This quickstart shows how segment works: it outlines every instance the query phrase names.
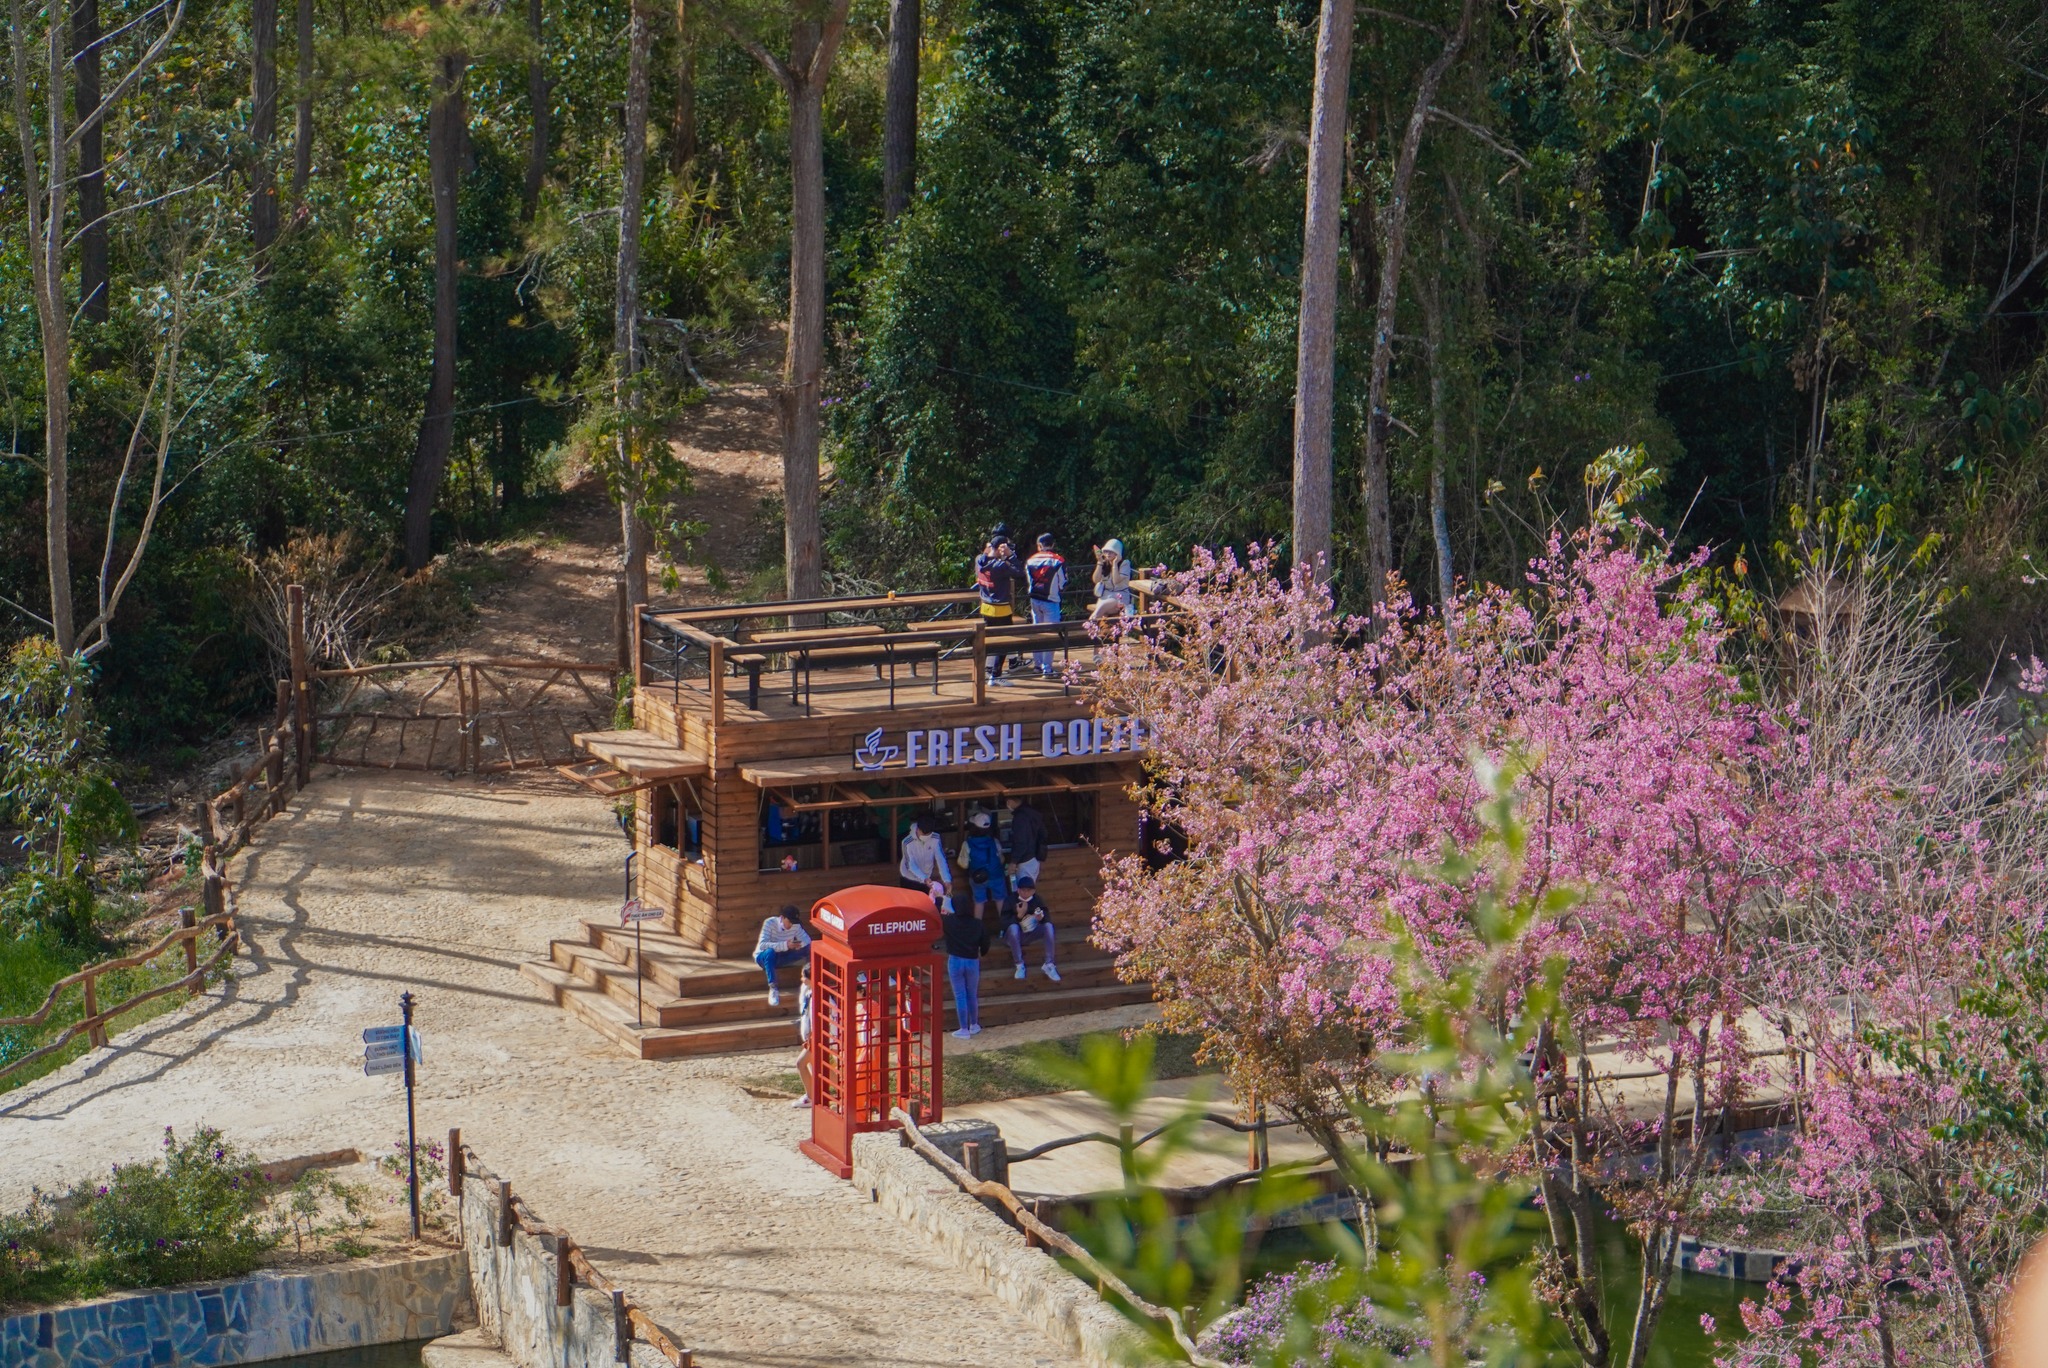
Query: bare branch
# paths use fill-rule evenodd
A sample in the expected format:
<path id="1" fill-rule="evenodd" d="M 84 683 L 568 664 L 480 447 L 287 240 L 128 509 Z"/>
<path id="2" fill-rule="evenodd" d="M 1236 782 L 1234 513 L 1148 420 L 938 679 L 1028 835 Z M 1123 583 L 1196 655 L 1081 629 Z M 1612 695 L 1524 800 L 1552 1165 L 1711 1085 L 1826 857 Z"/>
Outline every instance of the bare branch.
<path id="1" fill-rule="evenodd" d="M 84 134 L 103 120 L 107 112 L 119 102 L 148 68 L 155 64 L 172 42 L 184 14 L 184 0 L 180 0 L 172 11 L 165 30 L 94 108 L 69 133 L 65 142 L 66 148 L 75 148 Z M 161 2 L 155 9 L 163 9 Z"/>
<path id="2" fill-rule="evenodd" d="M 1496 151 L 1516 162 L 1525 169 L 1533 169 L 1533 164 L 1529 158 L 1511 146 L 1501 141 L 1486 129 L 1432 104 L 1428 110 L 1429 116 L 1452 124 L 1466 131 Z"/>
<path id="3" fill-rule="evenodd" d="M 1372 17 L 1399 23 L 1424 30 L 1442 39 L 1448 37 L 1447 31 L 1439 26 L 1409 15 L 1381 9 L 1373 6 L 1358 5 L 1355 11 L 1359 15 Z"/>
<path id="4" fill-rule="evenodd" d="M 713 0 L 698 0 L 698 2 L 730 36 L 761 63 L 787 92 L 795 91 L 798 78 L 790 69 L 758 40 L 740 26 L 721 5 Z"/>

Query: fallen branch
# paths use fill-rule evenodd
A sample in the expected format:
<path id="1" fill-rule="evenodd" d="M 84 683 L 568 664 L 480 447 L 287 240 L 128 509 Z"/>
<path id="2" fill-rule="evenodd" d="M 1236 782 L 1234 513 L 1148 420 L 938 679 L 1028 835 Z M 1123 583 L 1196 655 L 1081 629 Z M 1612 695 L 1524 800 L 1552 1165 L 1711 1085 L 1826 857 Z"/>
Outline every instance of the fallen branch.
<path id="1" fill-rule="evenodd" d="M 977 1179 L 923 1135 L 914 1118 L 900 1108 L 892 1108 L 890 1114 L 913 1149 L 949 1176 L 961 1190 L 971 1196 L 998 1201 L 1036 1240 L 1081 1264 L 1089 1274 L 1133 1308 L 1166 1327 L 1190 1362 L 1202 1368 L 1228 1368 L 1220 1361 L 1201 1354 L 1187 1332 L 1183 1318 L 1176 1310 L 1152 1304 L 1137 1294 L 1089 1252 L 1070 1237 L 1040 1220 L 1006 1185 Z"/>

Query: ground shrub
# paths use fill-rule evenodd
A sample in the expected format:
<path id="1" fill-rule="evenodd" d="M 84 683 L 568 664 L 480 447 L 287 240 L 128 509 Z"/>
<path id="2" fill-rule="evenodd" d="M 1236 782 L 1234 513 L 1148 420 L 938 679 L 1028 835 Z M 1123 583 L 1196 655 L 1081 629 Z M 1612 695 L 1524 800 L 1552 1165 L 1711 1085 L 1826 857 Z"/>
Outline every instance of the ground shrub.
<path id="1" fill-rule="evenodd" d="M 114 1288 L 158 1286 L 242 1276 L 257 1267 L 289 1229 L 287 1221 L 266 1218 L 266 1204 L 275 1190 L 256 1167 L 252 1156 L 225 1141 L 218 1130 L 203 1126 L 182 1140 L 167 1127 L 161 1157 L 143 1163 L 114 1167 L 104 1179 L 85 1179 L 57 1198 L 37 1192 L 25 1210 L 0 1219 L 0 1303 L 42 1303 L 98 1295 Z"/>

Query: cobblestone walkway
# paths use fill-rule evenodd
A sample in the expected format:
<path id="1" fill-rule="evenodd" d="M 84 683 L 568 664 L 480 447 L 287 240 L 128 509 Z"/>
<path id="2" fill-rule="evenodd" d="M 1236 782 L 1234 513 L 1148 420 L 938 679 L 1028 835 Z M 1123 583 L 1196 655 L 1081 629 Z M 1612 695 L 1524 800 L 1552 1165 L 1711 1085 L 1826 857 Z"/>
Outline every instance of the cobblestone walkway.
<path id="1" fill-rule="evenodd" d="M 18 1204 L 31 1184 L 62 1185 L 102 1165 L 152 1154 L 166 1125 L 212 1124 L 267 1158 L 354 1146 L 373 1154 L 403 1140 L 404 1114 L 396 1080 L 361 1076 L 360 1030 L 395 1020 L 400 990 L 415 991 L 426 1053 L 420 1092 L 421 1133 L 439 1136 L 452 1126 L 548 1220 L 563 1227 L 708 1365 L 1038 1365 L 1065 1361 L 1036 1329 L 980 1292 L 921 1239 L 794 1151 L 806 1119 L 782 1102 L 748 1097 L 737 1080 L 776 1066 L 762 1055 L 657 1063 L 631 1061 L 535 994 L 516 967 L 585 917 L 617 906 L 625 842 L 598 801 L 537 784 L 356 774 L 321 779 L 265 830 L 237 868 L 246 946 L 235 981 L 202 1005 L 153 1022 L 55 1075 L 0 1098 L 0 1199 Z"/>

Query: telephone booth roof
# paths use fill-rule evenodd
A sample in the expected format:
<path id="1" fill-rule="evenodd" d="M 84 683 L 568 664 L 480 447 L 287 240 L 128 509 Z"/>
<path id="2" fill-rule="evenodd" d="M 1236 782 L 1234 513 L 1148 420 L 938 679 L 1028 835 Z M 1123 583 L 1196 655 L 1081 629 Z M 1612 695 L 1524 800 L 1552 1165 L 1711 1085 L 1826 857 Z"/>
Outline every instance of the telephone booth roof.
<path id="1" fill-rule="evenodd" d="M 892 956 L 928 950 L 940 931 L 940 916 L 930 895 L 903 888 L 881 885 L 859 885 L 835 892 L 815 903 L 811 916 L 821 930 L 823 940 L 847 947 L 852 958 Z"/>

